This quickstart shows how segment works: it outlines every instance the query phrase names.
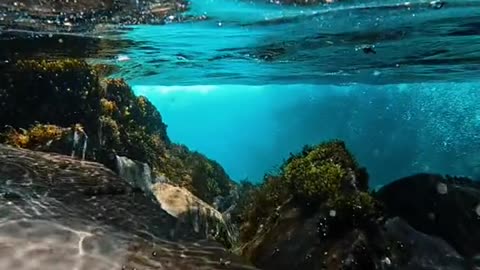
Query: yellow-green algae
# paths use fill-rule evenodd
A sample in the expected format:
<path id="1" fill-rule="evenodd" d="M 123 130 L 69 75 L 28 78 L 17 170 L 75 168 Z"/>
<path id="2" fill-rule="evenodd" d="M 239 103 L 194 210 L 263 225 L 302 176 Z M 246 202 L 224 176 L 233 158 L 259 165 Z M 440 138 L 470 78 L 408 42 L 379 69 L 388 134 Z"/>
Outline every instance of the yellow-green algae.
<path id="1" fill-rule="evenodd" d="M 164 174 L 172 181 L 189 189 L 194 194 L 210 203 L 218 195 L 227 195 L 234 185 L 221 166 L 199 153 L 191 152 L 187 147 L 170 143 L 161 115 L 147 98 L 135 95 L 129 85 L 122 79 L 104 79 L 103 76 L 111 72 L 103 66 L 91 66 L 83 60 L 73 59 L 57 59 L 53 60 L 22 60 L 9 64 L 0 76 L 0 130 L 2 141 L 21 147 L 30 148 L 35 140 L 37 145 L 45 142 L 27 131 L 25 135 L 20 129 L 38 131 L 40 126 L 35 126 L 36 124 L 57 126 L 60 130 L 79 123 L 90 137 L 86 154 L 87 159 L 97 161 L 111 166 L 112 153 L 126 156 L 132 159 L 148 163 L 157 174 Z M 51 132 L 47 132 L 45 138 L 55 137 Z M 2 128 L 7 125 L 11 128 Z"/>
<path id="2" fill-rule="evenodd" d="M 300 154 L 291 156 L 283 165 L 279 174 L 266 176 L 264 182 L 256 188 L 251 188 L 248 192 L 246 201 L 241 204 L 240 217 L 241 228 L 240 235 L 241 242 L 245 243 L 251 240 L 257 233 L 260 228 L 267 226 L 269 222 L 274 222 L 277 211 L 283 204 L 292 203 L 302 208 L 316 209 L 321 208 L 335 210 L 335 219 L 345 224 L 357 224 L 377 213 L 378 209 L 376 202 L 366 189 L 367 184 L 366 173 L 358 165 L 353 156 L 346 148 L 345 144 L 337 139 L 325 142 L 313 147 L 307 145 Z"/>

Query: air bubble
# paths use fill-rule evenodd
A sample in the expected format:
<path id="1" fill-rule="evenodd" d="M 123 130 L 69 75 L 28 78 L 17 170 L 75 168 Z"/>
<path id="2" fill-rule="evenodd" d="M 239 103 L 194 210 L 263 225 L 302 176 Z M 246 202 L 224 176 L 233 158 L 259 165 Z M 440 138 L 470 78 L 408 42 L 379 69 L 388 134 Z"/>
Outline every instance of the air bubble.
<path id="1" fill-rule="evenodd" d="M 438 183 L 437 186 L 437 192 L 442 195 L 444 195 L 448 193 L 448 188 L 446 184 L 444 183 Z"/>
<path id="2" fill-rule="evenodd" d="M 331 217 L 335 217 L 336 215 L 336 211 L 335 210 L 331 210 L 330 209 L 329 214 Z"/>
<path id="3" fill-rule="evenodd" d="M 382 259 L 382 263 L 386 264 L 388 266 L 392 265 L 391 264 L 391 260 L 387 257 L 386 257 Z"/>

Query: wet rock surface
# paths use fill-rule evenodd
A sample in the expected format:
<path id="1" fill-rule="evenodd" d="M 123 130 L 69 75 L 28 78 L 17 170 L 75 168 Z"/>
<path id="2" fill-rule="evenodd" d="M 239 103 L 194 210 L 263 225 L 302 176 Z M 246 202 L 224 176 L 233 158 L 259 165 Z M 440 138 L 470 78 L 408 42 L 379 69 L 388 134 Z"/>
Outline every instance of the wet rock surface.
<path id="1" fill-rule="evenodd" d="M 385 267 L 389 261 L 391 269 L 413 270 L 416 269 L 449 269 L 453 270 L 470 269 L 468 262 L 460 255 L 444 240 L 437 237 L 422 233 L 413 228 L 401 218 L 396 217 L 388 220 L 385 224 L 385 237 L 390 241 L 392 250 L 396 250 L 392 253 L 393 257 L 383 260 Z M 396 262 L 401 262 L 400 266 L 392 264 Z"/>
<path id="2" fill-rule="evenodd" d="M 210 237 L 215 239 L 227 247 L 231 247 L 234 241 L 230 226 L 223 218 L 222 214 L 214 208 L 200 199 L 184 188 L 167 183 L 159 183 L 152 184 L 151 191 L 159 203 L 162 209 L 178 219 L 179 223 L 191 228 L 192 230 L 205 237 Z"/>
<path id="3" fill-rule="evenodd" d="M 0 190 L 2 194 L 0 208 L 0 263 L 5 267 L 11 269 L 125 269 L 253 269 L 238 258 L 230 254 L 218 244 L 198 236 L 194 231 L 184 230 L 175 227 L 177 220 L 159 207 L 154 198 L 133 190 L 128 184 L 102 165 L 96 163 L 76 160 L 65 156 L 21 149 L 0 145 Z"/>

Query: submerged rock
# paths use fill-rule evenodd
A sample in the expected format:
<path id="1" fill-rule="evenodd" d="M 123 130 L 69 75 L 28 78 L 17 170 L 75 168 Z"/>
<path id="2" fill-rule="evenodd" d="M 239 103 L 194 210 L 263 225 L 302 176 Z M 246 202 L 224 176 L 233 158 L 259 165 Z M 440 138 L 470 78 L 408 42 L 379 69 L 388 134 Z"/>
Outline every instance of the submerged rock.
<path id="1" fill-rule="evenodd" d="M 68 140 L 59 140 L 61 148 L 43 141 L 39 143 L 20 143 L 18 139 L 8 140 L 10 134 L 25 135 L 22 129 L 30 131 L 39 129 L 35 127 L 56 126 L 56 130 L 66 130 L 79 124 L 84 132 L 77 144 L 78 150 L 85 149 L 85 153 L 75 152 L 75 156 L 80 158 L 84 155 L 86 160 L 97 161 L 116 171 L 117 163 L 116 155 L 147 164 L 159 177 L 161 172 L 173 182 L 185 187 L 201 199 L 211 204 L 215 197 L 229 194 L 231 189 L 235 186 L 233 182 L 218 163 L 197 152 L 190 151 L 187 147 L 171 143 L 167 133 L 167 128 L 161 115 L 150 101 L 144 97 L 135 95 L 129 85 L 122 79 L 104 79 L 100 77 L 107 72 L 104 66 L 90 66 L 85 61 L 70 59 L 60 60 L 22 60 L 8 64 L 0 75 L 0 134 L 0 142 L 8 143 L 20 147 L 71 155 L 71 144 Z M 88 147 L 83 147 L 85 141 L 88 136 Z M 67 135 L 66 139 L 74 137 Z"/>
<path id="2" fill-rule="evenodd" d="M 4 138 L 0 139 L 6 142 L 5 143 L 19 147 L 35 150 L 60 153 L 81 159 L 85 159 L 86 152 L 88 144 L 88 136 L 80 125 L 75 125 L 70 128 L 63 128 L 53 125 L 47 125 L 37 124 L 26 130 L 21 128 L 19 132 L 13 128 L 0 135 Z"/>
<path id="3" fill-rule="evenodd" d="M 381 250 L 371 238 L 378 226 L 376 218 L 380 213 L 375 201 L 367 192 L 367 175 L 364 169 L 361 169 L 341 141 L 331 141 L 312 147 L 305 147 L 301 154 L 291 156 L 282 167 L 281 175 L 267 177 L 260 187 L 250 192 L 251 200 L 242 204 L 240 239 L 244 243 L 240 248 L 242 253 L 261 269 L 343 269 L 353 260 L 351 269 L 374 269 Z"/>
<path id="4" fill-rule="evenodd" d="M 0 232 L 0 264 L 7 269 L 31 270 L 29 269 L 83 269 L 87 270 L 114 269 L 247 269 L 253 269 L 237 257 L 230 254 L 218 244 L 206 239 L 194 231 L 185 227 L 176 227 L 177 219 L 162 209 L 155 199 L 133 189 L 110 170 L 97 163 L 76 160 L 64 155 L 37 152 L 0 145 L 0 192 L 5 195 L 0 197 L 0 211 L 1 215 Z"/>
<path id="5" fill-rule="evenodd" d="M 197 233 L 206 237 L 211 237 L 217 240 L 229 248 L 234 241 L 230 228 L 226 221 L 223 218 L 222 214 L 184 188 L 174 186 L 167 183 L 155 183 L 152 187 L 152 191 L 163 210 L 164 210 L 179 220 L 179 226 L 185 225 L 191 228 Z"/>
<path id="6" fill-rule="evenodd" d="M 414 192 L 408 191 L 413 188 L 407 184 L 401 189 L 388 187 L 375 198 L 368 190 L 368 176 L 365 170 L 361 169 L 342 141 L 331 141 L 312 147 L 306 147 L 300 154 L 294 155 L 285 162 L 279 175 L 267 176 L 264 182 L 258 187 L 244 183 L 240 189 L 247 200 L 237 202 L 241 210 L 232 211 L 238 215 L 233 219 L 240 223 L 240 239 L 242 243 L 237 249 L 259 268 L 269 270 L 311 269 L 344 270 L 374 270 L 399 269 L 404 270 L 459 269 L 475 269 L 471 259 L 466 259 L 455 250 L 455 243 L 426 232 L 406 222 L 417 216 L 414 208 L 420 204 L 419 210 L 429 206 L 427 194 L 421 195 L 423 187 Z M 387 201 L 386 208 L 391 213 L 389 205 L 393 204 L 402 218 L 396 217 L 389 219 L 381 203 L 377 198 Z M 438 189 L 433 189 L 440 197 L 450 193 L 450 186 L 440 185 Z M 455 222 L 470 222 L 470 220 L 455 218 L 468 208 L 463 203 L 454 216 Z M 475 224 L 465 227 L 473 234 Z M 461 241 L 467 235 L 464 231 L 460 236 Z M 397 201 L 398 195 L 404 198 Z M 468 202 L 471 195 L 466 195 Z"/>
<path id="7" fill-rule="evenodd" d="M 151 170 L 148 164 L 132 160 L 126 157 L 120 156 L 115 156 L 116 164 L 116 170 L 120 177 L 127 181 L 132 187 L 137 188 L 141 190 L 147 194 L 151 193 L 151 187 L 154 182 Z"/>
<path id="8" fill-rule="evenodd" d="M 411 270 L 432 269 L 443 269 L 456 270 L 469 269 L 467 262 L 443 239 L 422 233 L 413 228 L 401 218 L 396 217 L 386 221 L 385 226 L 385 238 L 391 243 L 392 256 L 384 259 L 383 262 L 385 266 L 389 266 L 393 269 Z"/>
<path id="9" fill-rule="evenodd" d="M 399 216 L 417 230 L 427 234 L 434 235 L 445 240 L 461 254 L 467 257 L 472 257 L 480 254 L 480 184 L 465 178 L 455 178 L 432 174 L 416 174 L 393 182 L 383 187 L 378 191 L 377 196 L 384 204 L 388 213 L 392 216 Z"/>

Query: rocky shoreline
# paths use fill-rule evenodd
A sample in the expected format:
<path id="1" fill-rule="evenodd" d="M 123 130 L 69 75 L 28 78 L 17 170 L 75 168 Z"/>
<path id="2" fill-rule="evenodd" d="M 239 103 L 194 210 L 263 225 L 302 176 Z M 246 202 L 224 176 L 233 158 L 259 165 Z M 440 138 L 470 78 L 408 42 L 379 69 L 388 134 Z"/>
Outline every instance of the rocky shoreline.
<path id="1" fill-rule="evenodd" d="M 333 140 L 310 146 L 287 159 L 277 174 L 267 175 L 260 185 L 232 181 L 220 164 L 199 153 L 170 141 L 160 113 L 145 97 L 136 96 L 124 80 L 104 78 L 105 67 L 90 65 L 79 59 L 58 59 L 54 60 L 22 60 L 9 63 L 0 75 L 0 171 L 2 209 L 11 221 L 22 219 L 32 222 L 38 219 L 66 226 L 76 226 L 86 230 L 94 226 L 112 239 L 99 239 L 98 246 L 110 241 L 120 241 L 122 249 L 114 252 L 125 260 L 116 265 L 111 253 L 96 250 L 113 267 L 98 263 L 89 269 L 252 269 L 354 269 L 476 269 L 479 251 L 480 185 L 470 179 L 428 174 L 419 174 L 396 180 L 377 191 L 370 190 L 367 170 L 359 165 L 342 141 Z M 44 212 L 37 212 L 30 206 L 33 201 L 42 203 Z M 12 244 L 1 237 L 5 231 L 0 227 L 0 246 Z M 0 253 L 7 266 L 15 263 Z"/>

